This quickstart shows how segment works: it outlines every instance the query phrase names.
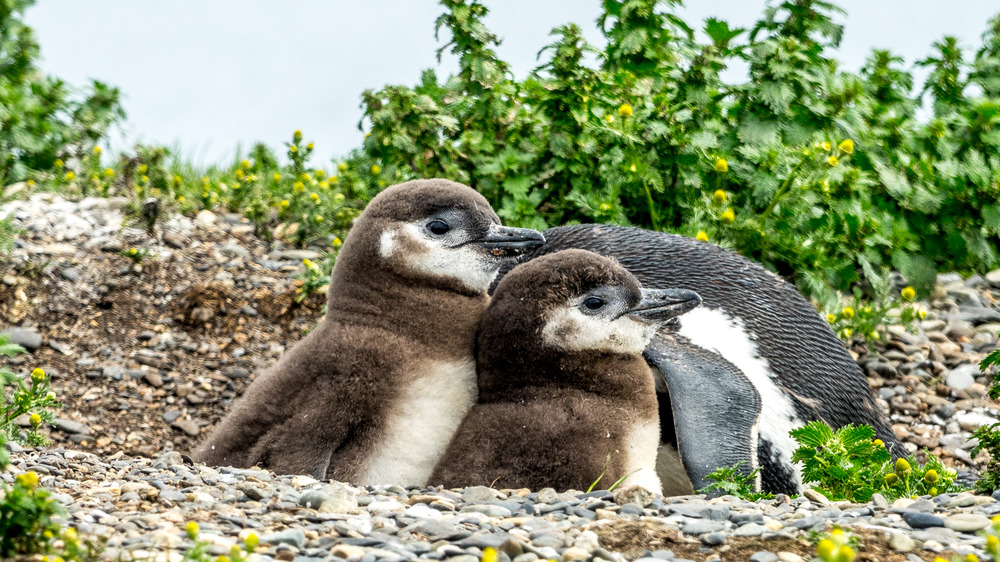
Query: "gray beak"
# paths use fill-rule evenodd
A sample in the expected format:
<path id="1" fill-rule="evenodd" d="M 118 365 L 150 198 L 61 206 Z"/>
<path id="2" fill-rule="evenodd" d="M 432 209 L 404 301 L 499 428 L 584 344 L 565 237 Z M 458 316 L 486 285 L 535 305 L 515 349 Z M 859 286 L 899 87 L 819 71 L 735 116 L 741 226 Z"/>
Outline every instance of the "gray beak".
<path id="1" fill-rule="evenodd" d="M 501 257 L 514 257 L 538 248 L 545 243 L 545 239 L 541 232 L 532 229 L 508 227 L 492 223 L 486 235 L 475 243 L 492 254 Z"/>
<path id="2" fill-rule="evenodd" d="M 701 297 L 694 291 L 679 289 L 642 289 L 642 300 L 626 314 L 634 316 L 651 323 L 661 324 L 689 311 L 700 305 L 702 301 Z"/>

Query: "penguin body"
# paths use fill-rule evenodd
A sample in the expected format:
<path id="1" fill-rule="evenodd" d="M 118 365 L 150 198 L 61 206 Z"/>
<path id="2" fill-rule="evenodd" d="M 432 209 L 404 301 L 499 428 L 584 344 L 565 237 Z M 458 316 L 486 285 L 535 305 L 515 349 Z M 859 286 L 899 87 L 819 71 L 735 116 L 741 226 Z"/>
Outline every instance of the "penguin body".
<path id="1" fill-rule="evenodd" d="M 568 248 L 581 248 L 614 258 L 647 286 L 696 290 L 704 299 L 703 305 L 680 318 L 676 338 L 654 338 L 646 360 L 667 379 L 668 393 L 659 394 L 660 401 L 707 404 L 722 395 L 747 396 L 747 403 L 733 423 L 743 438 L 731 443 L 719 442 L 729 421 L 720 415 L 704 424 L 677 411 L 669 411 L 675 419 L 665 419 L 662 431 L 665 441 L 701 442 L 701 459 L 685 458 L 684 447 L 678 447 L 690 475 L 693 465 L 717 457 L 717 467 L 725 466 L 729 457 L 723 454 L 730 447 L 752 447 L 747 453 L 758 461 L 741 466 L 746 472 L 759 463 L 762 489 L 773 492 L 798 493 L 802 486 L 800 469 L 790 461 L 797 444 L 787 433 L 811 420 L 821 420 L 836 428 L 850 423 L 871 425 L 896 457 L 904 451 L 878 408 L 863 373 L 836 336 L 801 294 L 791 285 L 760 266 L 730 251 L 685 237 L 635 228 L 604 225 L 578 225 L 545 230 L 546 244 L 519 259 L 522 264 Z M 696 365 L 695 374 L 704 380 L 717 380 L 717 384 L 678 388 L 677 382 L 686 375 L 684 364 Z M 753 427 L 753 405 L 760 406 L 757 427 Z M 705 466 L 695 472 L 706 475 Z"/>
<path id="2" fill-rule="evenodd" d="M 514 270 L 498 285 L 482 323 L 476 344 L 479 400 L 466 417 L 430 479 L 430 484 L 454 488 L 474 485 L 585 490 L 598 479 L 605 488 L 619 480 L 660 493 L 661 487 L 654 467 L 660 439 L 654 377 L 641 354 L 657 330 L 671 319 L 697 306 L 701 299 L 693 291 L 643 290 L 634 277 L 611 260 L 586 251 L 570 250 L 536 259 Z"/>
<path id="3" fill-rule="evenodd" d="M 489 299 L 487 290 L 505 258 L 543 243 L 538 231 L 501 227 L 488 202 L 471 188 L 444 180 L 417 180 L 386 189 L 371 201 L 346 238 L 331 276 L 326 316 L 314 330 L 293 347 L 274 366 L 260 374 L 193 455 L 196 461 L 240 467 L 260 465 L 283 474 L 297 473 L 361 484 L 423 485 L 462 418 L 475 401 L 474 336 Z"/>

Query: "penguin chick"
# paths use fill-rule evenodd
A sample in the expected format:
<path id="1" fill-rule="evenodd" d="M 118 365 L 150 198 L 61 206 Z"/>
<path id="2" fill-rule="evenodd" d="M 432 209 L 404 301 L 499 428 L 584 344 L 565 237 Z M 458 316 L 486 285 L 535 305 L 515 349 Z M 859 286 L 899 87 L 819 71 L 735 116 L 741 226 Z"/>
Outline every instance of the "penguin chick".
<path id="1" fill-rule="evenodd" d="M 634 276 L 611 260 L 583 250 L 567 250 L 538 258 L 516 268 L 499 282 L 476 339 L 479 401 L 468 414 L 430 478 L 430 484 L 452 488 L 476 485 L 584 490 L 603 474 L 601 482 L 606 487 L 623 478 L 626 485 L 639 485 L 659 494 L 662 488 L 654 466 L 660 438 L 657 402 L 652 374 L 641 354 L 660 326 L 701 303 L 696 292 L 681 290 L 643 290 Z"/>
<path id="2" fill-rule="evenodd" d="M 326 316 L 318 326 L 257 378 L 193 455 L 198 462 L 239 467 L 259 465 L 283 474 L 305 474 L 361 484 L 423 485 L 460 422 L 475 401 L 474 338 L 481 317 L 488 304 L 487 290 L 505 258 L 539 246 L 545 240 L 537 231 L 503 227 L 486 199 L 469 187 L 445 180 L 417 180 L 391 187 L 374 198 L 354 224 L 340 252 L 331 275 Z"/>

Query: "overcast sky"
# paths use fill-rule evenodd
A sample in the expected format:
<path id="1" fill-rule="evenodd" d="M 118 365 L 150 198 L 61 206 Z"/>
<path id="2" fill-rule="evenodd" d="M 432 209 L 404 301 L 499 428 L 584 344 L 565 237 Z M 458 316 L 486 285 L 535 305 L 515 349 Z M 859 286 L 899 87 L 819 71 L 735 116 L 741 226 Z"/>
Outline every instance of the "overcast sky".
<path id="1" fill-rule="evenodd" d="M 277 147 L 298 127 L 316 144 L 316 156 L 324 159 L 343 154 L 360 143 L 362 135 L 357 129 L 361 91 L 390 83 L 415 84 L 421 70 L 437 66 L 441 79 L 455 69 L 455 61 L 447 57 L 439 67 L 435 59 L 434 19 L 441 11 L 435 0 L 41 0 L 27 12 L 27 22 L 35 29 L 42 50 L 42 70 L 78 86 L 93 78 L 121 87 L 128 119 L 123 137 L 113 144 L 123 147 L 138 141 L 180 146 L 184 155 L 203 165 L 232 157 L 237 143 L 247 146 L 258 139 Z M 928 55 L 932 41 L 953 34 L 968 48 L 977 47 L 987 21 L 1000 7 L 996 0 L 833 0 L 848 11 L 845 34 L 839 58 L 847 69 L 858 69 L 872 48 L 889 48 L 911 63 Z M 536 54 L 549 40 L 551 28 L 571 21 L 580 25 L 591 42 L 602 43 L 595 26 L 600 0 L 484 0 L 491 11 L 486 24 L 504 40 L 498 55 L 509 62 L 518 78 L 536 66 Z M 692 27 L 712 15 L 746 28 L 758 19 L 766 2 L 759 0 L 699 0 L 680 11 Z"/>

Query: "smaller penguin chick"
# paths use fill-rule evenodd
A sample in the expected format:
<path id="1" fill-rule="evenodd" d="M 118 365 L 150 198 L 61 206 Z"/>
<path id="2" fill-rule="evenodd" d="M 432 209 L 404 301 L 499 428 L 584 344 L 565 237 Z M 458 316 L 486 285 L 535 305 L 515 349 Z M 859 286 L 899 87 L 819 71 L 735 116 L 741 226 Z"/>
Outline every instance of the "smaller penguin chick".
<path id="1" fill-rule="evenodd" d="M 450 488 L 480 485 L 513 488 L 585 490 L 600 477 L 604 488 L 624 478 L 623 485 L 638 485 L 658 494 L 662 488 L 654 466 L 660 439 L 654 377 L 641 354 L 659 328 L 702 302 L 693 290 L 643 290 L 634 276 L 614 261 L 584 250 L 567 250 L 540 257 L 515 268 L 499 283 L 483 318 L 477 339 L 478 402 L 463 421 L 428 482 Z"/>

